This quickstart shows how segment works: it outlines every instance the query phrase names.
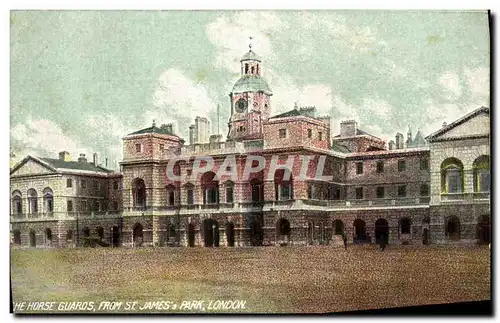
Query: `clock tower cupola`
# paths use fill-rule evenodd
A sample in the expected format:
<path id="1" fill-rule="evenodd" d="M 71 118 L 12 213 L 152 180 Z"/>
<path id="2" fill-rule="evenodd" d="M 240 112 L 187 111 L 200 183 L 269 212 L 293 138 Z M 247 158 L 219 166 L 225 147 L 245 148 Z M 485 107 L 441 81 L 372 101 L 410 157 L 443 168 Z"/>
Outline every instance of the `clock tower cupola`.
<path id="1" fill-rule="evenodd" d="M 234 85 L 230 94 L 231 106 L 231 115 L 229 123 L 229 130 L 228 139 L 236 140 L 253 139 L 257 139 L 262 138 L 262 122 L 269 118 L 270 110 L 270 98 L 272 94 L 271 90 L 263 77 L 262 60 L 252 49 L 252 45 L 250 43 L 249 50 L 241 59 L 241 75 Z"/>

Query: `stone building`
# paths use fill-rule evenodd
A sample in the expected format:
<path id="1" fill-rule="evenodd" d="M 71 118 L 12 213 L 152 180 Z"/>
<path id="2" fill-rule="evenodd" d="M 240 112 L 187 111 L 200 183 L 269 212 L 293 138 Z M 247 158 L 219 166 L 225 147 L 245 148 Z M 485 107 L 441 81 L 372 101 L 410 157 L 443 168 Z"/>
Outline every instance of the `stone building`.
<path id="1" fill-rule="evenodd" d="M 489 211 L 489 109 L 482 108 L 442 128 L 425 139 L 419 130 L 414 138 L 409 130 L 406 141 L 400 132 L 387 146 L 385 141 L 360 129 L 355 119 L 340 122 L 340 135 L 331 135 L 331 117 L 317 115 L 315 107 L 297 107 L 277 115 L 271 115 L 272 90 L 263 77 L 264 67 L 262 59 L 251 50 L 241 58 L 241 75 L 229 94 L 231 110 L 227 139 L 210 131 L 210 120 L 198 116 L 190 127 L 188 144 L 176 134 L 172 125 L 151 126 L 123 136 L 123 157 L 120 174 L 98 171 L 107 182 L 122 179 L 120 200 L 111 189 L 101 200 L 116 200 L 124 205 L 107 226 L 119 227 L 120 241 L 124 246 L 233 246 L 339 244 L 344 233 L 350 243 L 372 243 L 383 241 L 393 244 L 415 244 L 490 241 Z M 20 226 L 30 222 L 24 219 L 20 222 L 13 221 L 13 228 L 25 235 L 28 229 Z M 18 172 L 22 163 L 10 173 L 17 181 Z M 13 206 L 17 186 L 11 184 Z M 27 195 L 28 186 L 17 189 Z M 107 215 L 98 221 L 112 219 Z M 66 227 L 56 232 L 62 235 Z"/>
<path id="2" fill-rule="evenodd" d="M 97 154 L 94 154 L 92 162 L 88 162 L 82 153 L 77 161 L 72 161 L 69 152 L 61 152 L 58 159 L 27 156 L 10 170 L 11 227 L 12 243 L 16 245 L 35 247 L 60 247 L 80 245 L 85 237 L 94 234 L 114 245 L 120 244 L 121 218 L 121 175 L 98 165 Z"/>

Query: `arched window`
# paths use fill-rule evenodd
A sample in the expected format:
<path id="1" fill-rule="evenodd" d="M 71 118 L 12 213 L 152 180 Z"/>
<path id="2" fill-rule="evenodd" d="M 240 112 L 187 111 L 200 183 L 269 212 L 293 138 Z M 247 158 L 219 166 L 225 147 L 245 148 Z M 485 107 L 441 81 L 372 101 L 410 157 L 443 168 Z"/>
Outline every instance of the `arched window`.
<path id="1" fill-rule="evenodd" d="M 411 220 L 408 218 L 404 218 L 400 220 L 400 226 L 401 234 L 410 234 L 411 232 Z"/>
<path id="2" fill-rule="evenodd" d="M 37 193 L 35 189 L 32 188 L 28 190 L 28 198 L 27 196 L 28 202 L 28 211 L 30 214 L 34 214 L 38 213 L 38 207 L 37 200 L 38 198 Z"/>
<path id="3" fill-rule="evenodd" d="M 13 214 L 19 215 L 22 214 L 22 195 L 20 191 L 16 190 L 12 193 L 12 209 Z"/>
<path id="4" fill-rule="evenodd" d="M 274 177 L 275 189 L 276 200 L 293 200 L 293 181 L 292 174 L 290 170 L 281 168 L 276 170 Z"/>
<path id="5" fill-rule="evenodd" d="M 170 223 L 167 226 L 167 243 L 170 244 L 175 243 L 176 237 L 176 229 L 174 224 Z"/>
<path id="6" fill-rule="evenodd" d="M 186 194 L 186 203 L 189 205 L 193 205 L 194 203 L 194 185 L 190 183 L 186 183 L 184 187 Z"/>
<path id="7" fill-rule="evenodd" d="M 251 69 L 251 74 L 254 74 L 254 66 L 252 66 Z"/>
<path id="8" fill-rule="evenodd" d="M 44 210 L 46 214 L 52 214 L 53 212 L 53 193 L 51 189 L 47 187 L 43 190 L 44 202 Z"/>
<path id="9" fill-rule="evenodd" d="M 448 194 L 449 193 L 463 193 L 463 165 L 461 161 L 455 158 L 448 158 L 442 162 L 441 167 L 441 183 L 442 193 Z"/>
<path id="10" fill-rule="evenodd" d="M 132 184 L 133 202 L 133 206 L 137 208 L 145 208 L 146 206 L 146 188 L 144 180 L 140 178 L 135 178 Z"/>
<path id="11" fill-rule="evenodd" d="M 490 157 L 486 155 L 482 155 L 475 160 L 473 164 L 474 186 L 474 192 L 490 192 Z"/>
<path id="12" fill-rule="evenodd" d="M 175 204 L 175 186 L 171 184 L 170 184 L 166 186 L 167 198 L 167 205 L 170 206 L 174 206 Z"/>
<path id="13" fill-rule="evenodd" d="M 255 178 L 250 181 L 251 189 L 252 193 L 251 194 L 252 202 L 255 203 L 259 203 L 263 201 L 264 199 L 262 180 L 259 178 Z"/>
<path id="14" fill-rule="evenodd" d="M 259 75 L 260 75 L 259 66 L 259 64 L 257 64 L 256 67 L 256 74 Z"/>
<path id="15" fill-rule="evenodd" d="M 226 203 L 233 203 L 234 201 L 234 182 L 230 181 L 226 181 L 225 184 Z"/>
<path id="16" fill-rule="evenodd" d="M 245 65 L 245 74 L 248 74 L 249 66 L 247 62 Z"/>
<path id="17" fill-rule="evenodd" d="M 214 172 L 205 172 L 201 178 L 201 185 L 203 193 L 203 204 L 215 204 L 219 203 L 219 185 L 218 181 L 214 179 L 216 175 Z"/>
<path id="18" fill-rule="evenodd" d="M 344 230 L 344 225 L 342 221 L 338 219 L 334 221 L 333 226 L 334 224 L 334 229 L 335 235 L 339 235 L 343 234 Z"/>

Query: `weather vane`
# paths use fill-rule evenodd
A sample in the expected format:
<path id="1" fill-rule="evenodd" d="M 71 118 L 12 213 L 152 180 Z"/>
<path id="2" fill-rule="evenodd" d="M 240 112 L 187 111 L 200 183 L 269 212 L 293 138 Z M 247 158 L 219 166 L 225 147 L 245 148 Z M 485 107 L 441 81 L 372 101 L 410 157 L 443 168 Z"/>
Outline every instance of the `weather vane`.
<path id="1" fill-rule="evenodd" d="M 250 36 L 249 39 L 250 39 L 249 46 L 250 51 L 252 48 L 252 42 L 251 44 L 253 37 Z"/>

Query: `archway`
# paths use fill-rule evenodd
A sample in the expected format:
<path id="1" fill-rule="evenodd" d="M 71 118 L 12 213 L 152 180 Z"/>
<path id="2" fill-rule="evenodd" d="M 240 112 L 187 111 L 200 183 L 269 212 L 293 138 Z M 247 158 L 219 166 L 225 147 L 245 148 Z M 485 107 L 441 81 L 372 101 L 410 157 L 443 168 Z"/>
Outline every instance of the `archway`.
<path id="1" fill-rule="evenodd" d="M 389 226 L 387 220 L 380 218 L 382 219 L 378 219 L 375 223 L 375 235 L 376 241 L 377 243 L 381 243 L 388 244 L 389 236 Z"/>
<path id="2" fill-rule="evenodd" d="M 21 245 L 21 234 L 20 230 L 15 230 L 13 231 L 14 243 L 16 245 Z"/>
<path id="3" fill-rule="evenodd" d="M 460 222 L 458 218 L 459 217 L 453 216 L 448 219 L 448 220 L 446 224 L 446 235 L 452 240 L 459 240 L 460 238 Z"/>
<path id="4" fill-rule="evenodd" d="M 361 243 L 365 242 L 367 238 L 366 233 L 366 226 L 365 221 L 364 221 L 360 219 L 356 219 L 353 224 L 354 228 L 354 243 Z"/>
<path id="5" fill-rule="evenodd" d="M 187 234 L 188 242 L 188 246 L 190 247 L 194 247 L 195 245 L 195 227 L 193 223 L 189 223 L 188 226 Z"/>
<path id="6" fill-rule="evenodd" d="M 83 235 L 85 238 L 90 236 L 90 229 L 88 227 L 84 227 L 83 230 Z"/>
<path id="7" fill-rule="evenodd" d="M 176 240 L 176 229 L 174 224 L 173 223 L 169 223 L 167 226 L 167 236 L 166 238 L 167 246 L 171 246 L 175 244 Z"/>
<path id="8" fill-rule="evenodd" d="M 411 234 L 411 221 L 410 219 L 405 217 L 400 220 L 400 233 L 404 235 L 409 234 Z"/>
<path id="9" fill-rule="evenodd" d="M 46 228 L 45 231 L 45 235 L 46 243 L 47 245 L 51 245 L 52 243 L 52 232 L 50 228 Z"/>
<path id="10" fill-rule="evenodd" d="M 142 224 L 138 223 L 136 223 L 133 228 L 133 242 L 134 246 L 142 246 L 143 242 L 143 228 Z"/>
<path id="11" fill-rule="evenodd" d="M 282 236 L 286 243 L 287 242 L 290 240 L 290 236 L 291 230 L 290 222 L 286 219 L 284 218 L 282 218 L 277 221 L 277 233 L 280 241 L 281 240 Z"/>
<path id="12" fill-rule="evenodd" d="M 31 230 L 29 234 L 30 247 L 36 247 L 36 234 L 34 230 Z"/>
<path id="13" fill-rule="evenodd" d="M 253 246 L 261 246 L 263 243 L 264 234 L 262 226 L 262 218 L 259 214 L 250 220 L 249 229 L 250 227 L 250 244 Z"/>
<path id="14" fill-rule="evenodd" d="M 308 221 L 307 223 L 307 227 L 306 238 L 307 244 L 312 245 L 314 242 L 314 222 L 312 221 Z"/>
<path id="15" fill-rule="evenodd" d="M 118 226 L 113 226 L 112 231 L 112 246 L 114 247 L 118 247 L 120 244 L 120 234 Z"/>
<path id="16" fill-rule="evenodd" d="M 95 229 L 96 233 L 101 241 L 104 239 L 104 229 L 102 227 L 98 227 Z"/>
<path id="17" fill-rule="evenodd" d="M 335 235 L 342 235 L 344 231 L 344 225 L 342 221 L 338 219 L 334 221 L 334 230 Z"/>
<path id="18" fill-rule="evenodd" d="M 478 243 L 481 244 L 487 244 L 491 242 L 491 229 L 490 216 L 488 215 L 482 215 L 479 220 L 477 226 L 477 235 Z"/>
<path id="19" fill-rule="evenodd" d="M 66 241 L 68 242 L 72 242 L 73 240 L 73 230 L 69 229 L 66 234 Z"/>
<path id="20" fill-rule="evenodd" d="M 217 221 L 212 219 L 207 219 L 203 221 L 203 223 L 204 243 L 205 247 L 219 247 L 219 225 Z"/>
<path id="21" fill-rule="evenodd" d="M 230 247 L 234 247 L 235 242 L 234 231 L 234 224 L 231 222 L 227 222 L 226 225 L 226 232 L 227 246 Z"/>

